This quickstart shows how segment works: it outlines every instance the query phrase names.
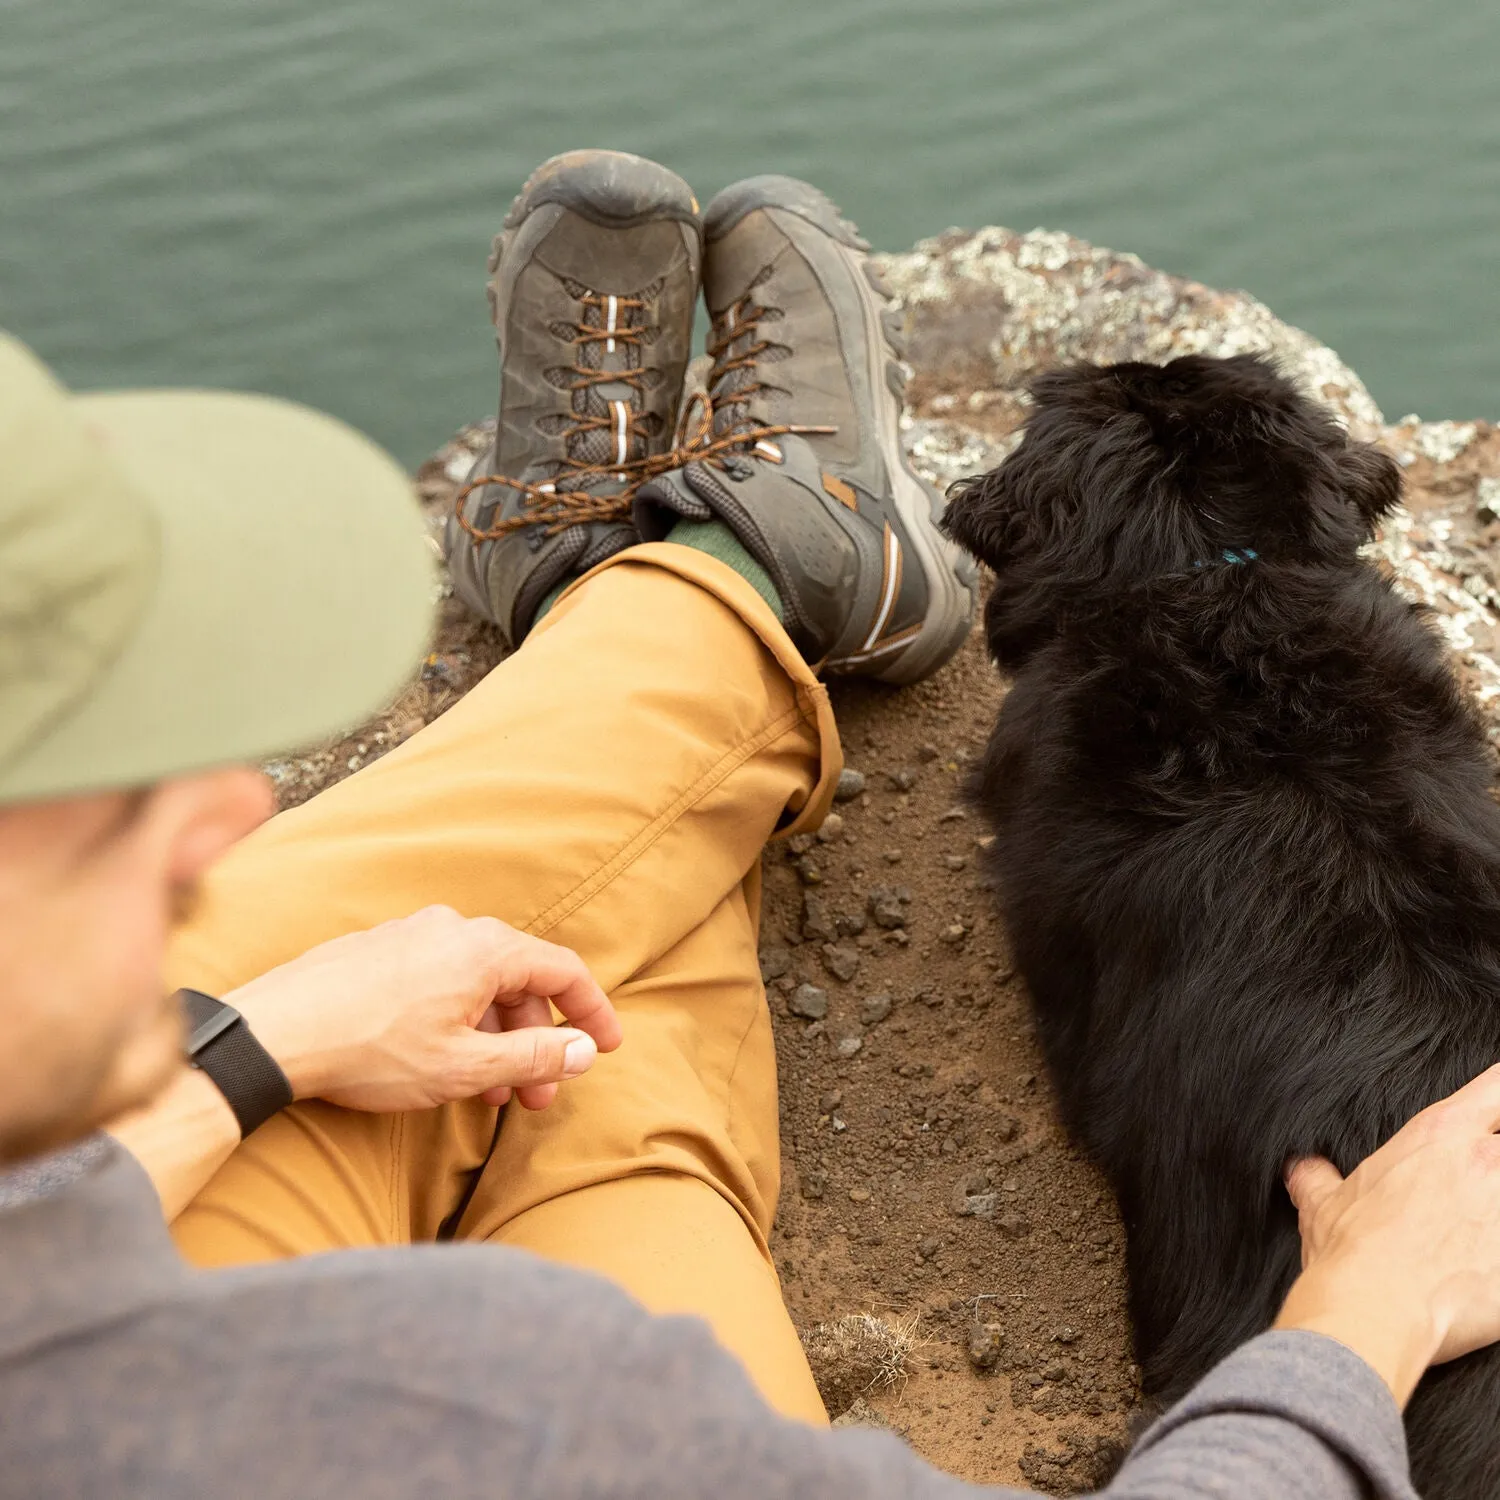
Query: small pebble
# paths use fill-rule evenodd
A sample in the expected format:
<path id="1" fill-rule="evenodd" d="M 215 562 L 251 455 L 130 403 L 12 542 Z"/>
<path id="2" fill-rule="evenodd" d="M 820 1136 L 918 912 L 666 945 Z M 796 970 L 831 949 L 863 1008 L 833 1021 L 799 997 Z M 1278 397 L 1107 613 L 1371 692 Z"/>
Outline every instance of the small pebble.
<path id="1" fill-rule="evenodd" d="M 986 1372 L 993 1370 L 998 1362 L 1002 1351 L 1004 1338 L 1000 1325 L 994 1323 L 980 1324 L 976 1322 L 969 1329 L 966 1341 L 966 1352 L 971 1366 L 977 1371 Z"/>
<path id="2" fill-rule="evenodd" d="M 825 818 L 822 824 L 817 831 L 816 836 L 818 840 L 824 843 L 836 842 L 842 836 L 844 829 L 844 818 L 838 813 L 830 812 Z"/>
<path id="3" fill-rule="evenodd" d="M 967 813 L 963 808 L 955 807 L 947 810 L 939 816 L 938 822 L 945 823 L 967 819 Z"/>
<path id="4" fill-rule="evenodd" d="M 878 887 L 871 890 L 867 899 L 867 908 L 870 916 L 877 926 L 889 930 L 905 927 L 906 922 L 906 909 L 910 900 L 910 892 L 904 888 L 892 889 Z"/>
<path id="5" fill-rule="evenodd" d="M 858 1203 L 867 1202 L 871 1196 L 870 1189 L 863 1187 L 854 1187 L 849 1190 L 849 1197 L 851 1201 Z"/>
<path id="6" fill-rule="evenodd" d="M 838 1041 L 835 1050 L 838 1056 L 843 1059 L 852 1059 L 862 1050 L 863 1044 L 862 1038 L 857 1036 L 847 1036 Z"/>
<path id="7" fill-rule="evenodd" d="M 823 877 L 820 867 L 807 855 L 796 861 L 797 874 L 804 885 L 816 885 L 822 883 Z"/>
<path id="8" fill-rule="evenodd" d="M 954 944 L 962 942 L 967 935 L 967 929 L 960 923 L 952 923 L 945 927 L 940 936 L 945 943 Z"/>
<path id="9" fill-rule="evenodd" d="M 763 981 L 769 984 L 787 974 L 791 967 L 792 961 L 790 952 L 783 946 L 773 945 L 760 950 L 759 961 Z"/>
<path id="10" fill-rule="evenodd" d="M 791 1014 L 811 1020 L 820 1020 L 827 1016 L 828 1008 L 828 996 L 826 991 L 816 986 L 804 983 L 797 988 L 788 999 L 787 1008 Z"/>
<path id="11" fill-rule="evenodd" d="M 917 755 L 920 762 L 929 763 L 938 759 L 940 752 L 937 746 L 930 743 L 925 743 L 919 747 Z"/>
<path id="12" fill-rule="evenodd" d="M 965 856 L 950 854 L 943 856 L 943 864 L 948 870 L 956 872 L 963 871 L 967 867 L 968 861 Z"/>
<path id="13" fill-rule="evenodd" d="M 847 766 L 840 774 L 834 794 L 834 800 L 839 802 L 851 800 L 861 795 L 866 789 L 866 779 L 863 773 Z"/>
<path id="14" fill-rule="evenodd" d="M 903 856 L 901 851 L 896 849 L 888 849 L 884 851 L 882 856 L 886 863 L 894 865 L 901 862 Z"/>
<path id="15" fill-rule="evenodd" d="M 849 946 L 824 943 L 820 952 L 825 968 L 837 979 L 843 982 L 851 982 L 855 977 L 861 964 L 861 956 L 858 950 Z"/>
<path id="16" fill-rule="evenodd" d="M 803 901 L 801 936 L 806 940 L 823 943 L 831 941 L 836 935 L 835 921 L 829 912 L 824 898 L 809 891 L 805 891 Z"/>
<path id="17" fill-rule="evenodd" d="M 865 933 L 867 925 L 867 919 L 862 911 L 857 911 L 851 914 L 842 913 L 835 916 L 834 923 L 836 934 L 841 937 L 859 936 Z"/>
<path id="18" fill-rule="evenodd" d="M 892 1010 L 893 998 L 889 993 L 881 993 L 868 996 L 863 1000 L 860 1011 L 860 1022 L 866 1026 L 873 1026 L 885 1020 Z"/>
<path id="19" fill-rule="evenodd" d="M 900 792 L 909 792 L 917 780 L 914 772 L 908 769 L 903 768 L 886 773 L 887 782 L 891 789 Z"/>

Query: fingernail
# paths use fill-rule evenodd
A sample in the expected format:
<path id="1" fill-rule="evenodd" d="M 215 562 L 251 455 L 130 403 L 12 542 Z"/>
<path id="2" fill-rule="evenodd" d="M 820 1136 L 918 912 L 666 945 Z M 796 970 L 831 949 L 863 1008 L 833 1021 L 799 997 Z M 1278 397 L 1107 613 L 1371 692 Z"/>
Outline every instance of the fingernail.
<path id="1" fill-rule="evenodd" d="M 582 1032 L 567 1044 L 564 1054 L 564 1076 L 568 1078 L 575 1077 L 587 1070 L 597 1058 L 597 1047 L 592 1038 Z"/>

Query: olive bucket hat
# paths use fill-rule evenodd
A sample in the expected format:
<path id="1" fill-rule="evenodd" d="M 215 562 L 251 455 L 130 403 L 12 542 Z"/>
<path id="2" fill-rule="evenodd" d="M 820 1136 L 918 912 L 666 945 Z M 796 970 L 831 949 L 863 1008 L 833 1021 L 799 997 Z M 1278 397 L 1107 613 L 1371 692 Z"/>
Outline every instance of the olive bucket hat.
<path id="1" fill-rule="evenodd" d="M 267 397 L 191 389 L 70 394 L 22 343 L 0 333 L 0 803 L 148 784 L 174 774 L 300 748 L 354 725 L 389 699 L 414 667 L 430 635 L 435 594 L 434 565 L 407 477 L 391 458 L 343 423 L 296 405 Z"/>

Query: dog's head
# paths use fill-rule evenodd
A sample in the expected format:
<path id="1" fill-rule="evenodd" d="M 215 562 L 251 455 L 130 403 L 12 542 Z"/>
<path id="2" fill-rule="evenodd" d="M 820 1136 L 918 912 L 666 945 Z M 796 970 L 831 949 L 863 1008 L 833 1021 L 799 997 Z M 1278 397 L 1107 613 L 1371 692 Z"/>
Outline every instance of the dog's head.
<path id="1" fill-rule="evenodd" d="M 951 536 L 994 570 L 998 581 L 988 614 L 995 653 L 1013 665 L 1048 637 L 1058 604 L 1131 586 L 1218 559 L 1229 549 L 1251 549 L 1263 559 L 1337 564 L 1352 561 L 1378 520 L 1400 500 L 1400 471 L 1385 453 L 1352 441 L 1327 411 L 1303 395 L 1264 358 L 1244 355 L 1224 359 L 1188 355 L 1165 364 L 1078 365 L 1043 374 L 1030 388 L 1034 403 L 1021 444 L 996 470 L 954 487 L 944 524 Z"/>

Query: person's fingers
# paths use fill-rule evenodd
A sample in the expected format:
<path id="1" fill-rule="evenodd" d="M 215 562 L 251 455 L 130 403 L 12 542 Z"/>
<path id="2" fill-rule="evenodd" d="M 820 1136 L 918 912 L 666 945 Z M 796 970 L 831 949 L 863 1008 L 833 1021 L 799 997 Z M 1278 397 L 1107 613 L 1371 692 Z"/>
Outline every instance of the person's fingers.
<path id="1" fill-rule="evenodd" d="M 500 1108 L 510 1101 L 513 1091 L 509 1086 L 498 1086 L 491 1088 L 485 1089 L 479 1097 L 487 1105 L 493 1108 Z"/>
<path id="2" fill-rule="evenodd" d="M 537 1111 L 547 1108 L 555 1099 L 558 1089 L 557 1084 L 538 1084 L 520 1088 L 515 1091 L 516 1102 L 528 1110 Z"/>
<path id="3" fill-rule="evenodd" d="M 528 993 L 522 993 L 511 997 L 505 997 L 495 1002 L 491 1009 L 498 1016 L 498 1024 L 494 1029 L 505 1031 L 512 1031 L 541 1026 L 552 1026 L 554 1021 L 551 1003 L 543 997 Z"/>
<path id="4" fill-rule="evenodd" d="M 611 1002 L 593 978 L 581 958 L 571 950 L 544 940 L 526 937 L 518 943 L 514 931 L 493 919 L 475 919 L 475 923 L 488 923 L 489 938 L 502 949 L 497 994 L 528 994 L 546 998 L 570 1023 L 591 1035 L 601 1050 L 609 1051 L 618 1046 L 622 1036 L 619 1020 Z"/>
<path id="5" fill-rule="evenodd" d="M 590 1068 L 598 1055 L 597 1045 L 588 1034 L 572 1028 L 545 1026 L 495 1033 L 469 1031 L 464 1047 L 465 1082 L 471 1095 L 501 1088 L 511 1088 L 519 1094 L 529 1086 L 552 1084 L 579 1076 Z"/>
<path id="6" fill-rule="evenodd" d="M 1320 1157 L 1308 1157 L 1292 1161 L 1285 1170 L 1285 1185 L 1293 1203 L 1302 1217 L 1313 1214 L 1324 1201 L 1343 1184 L 1344 1179 L 1332 1162 Z"/>

